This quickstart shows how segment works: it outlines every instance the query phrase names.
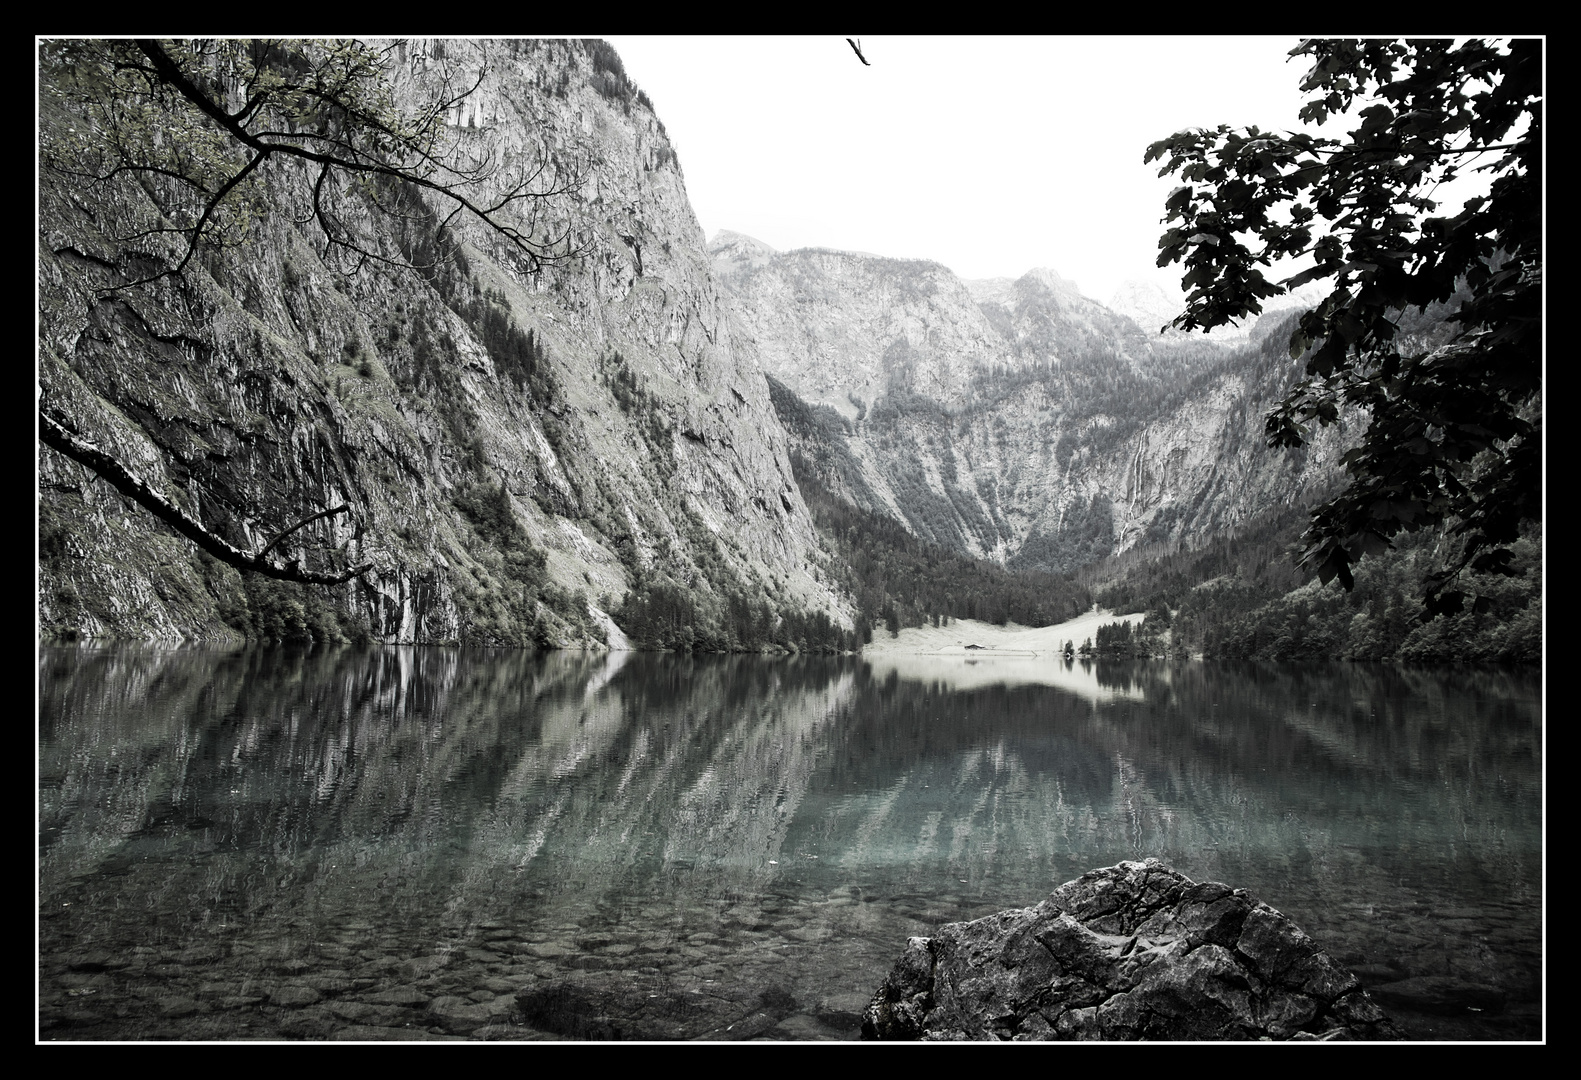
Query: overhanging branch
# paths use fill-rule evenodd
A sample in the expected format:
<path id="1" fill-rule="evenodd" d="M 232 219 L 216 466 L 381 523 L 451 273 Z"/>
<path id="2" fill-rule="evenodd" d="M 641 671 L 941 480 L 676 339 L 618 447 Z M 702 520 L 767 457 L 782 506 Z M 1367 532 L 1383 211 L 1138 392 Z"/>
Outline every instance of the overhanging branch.
<path id="1" fill-rule="evenodd" d="M 531 179 L 513 188 L 491 207 L 461 190 L 479 183 L 486 175 L 481 166 L 476 173 L 459 172 L 443 164 L 427 148 L 406 146 L 419 157 L 415 164 L 383 159 L 376 147 L 360 147 L 326 134 L 250 131 L 241 120 L 257 107 L 251 103 L 233 115 L 187 76 L 162 45 L 153 39 L 137 39 L 134 44 L 151 62 L 154 77 L 175 91 L 256 156 L 207 203 L 204 219 L 246 173 L 271 155 L 298 159 L 356 175 L 383 177 L 412 184 L 449 199 L 526 256 L 534 273 L 544 265 L 583 254 L 581 249 L 554 250 L 569 234 L 542 244 L 501 218 L 500 213 L 521 199 L 541 200 L 563 194 L 575 185 L 567 183 L 544 191 L 530 190 Z M 202 236 L 204 221 L 194 228 L 187 256 L 181 261 L 184 268 Z M 372 117 L 362 116 L 358 120 L 387 134 L 395 133 Z M 454 180 L 435 179 L 427 174 L 430 167 L 452 173 Z M 303 141 L 328 147 L 333 153 L 308 148 Z M 534 179 L 543 171 L 541 167 L 531 175 Z"/>
<path id="2" fill-rule="evenodd" d="M 349 511 L 345 505 L 311 515 L 287 529 L 256 554 L 245 552 L 217 536 L 149 484 L 95 444 L 69 431 L 41 410 L 39 414 L 39 436 L 44 443 L 74 461 L 94 471 L 118 490 L 213 556 L 232 566 L 281 580 L 324 585 L 342 584 L 372 569 L 372 563 L 363 563 L 338 574 L 326 574 L 306 570 L 295 560 L 282 567 L 264 557 L 289 534 L 318 519 Z"/>

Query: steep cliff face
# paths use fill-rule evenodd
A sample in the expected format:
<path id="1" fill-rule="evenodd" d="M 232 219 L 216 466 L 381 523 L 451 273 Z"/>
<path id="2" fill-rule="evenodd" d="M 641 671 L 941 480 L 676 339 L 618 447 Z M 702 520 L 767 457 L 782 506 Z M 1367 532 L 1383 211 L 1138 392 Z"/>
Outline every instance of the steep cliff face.
<path id="1" fill-rule="evenodd" d="M 1304 452 L 1271 452 L 1261 437 L 1262 416 L 1296 371 L 1280 350 L 1147 335 L 1133 321 L 1081 295 L 1075 284 L 1046 269 L 1022 277 L 962 283 L 939 265 L 823 251 L 777 253 L 751 239 L 725 233 L 709 246 L 744 323 L 758 335 L 765 370 L 789 392 L 841 415 L 794 432 L 799 455 L 831 490 L 866 509 L 893 516 L 922 538 L 1014 566 L 1064 571 L 1145 542 L 1194 542 L 1276 506 L 1302 505 L 1320 496 L 1334 481 L 1349 435 L 1345 425 L 1326 430 Z"/>
<path id="2" fill-rule="evenodd" d="M 872 400 L 892 391 L 916 393 L 950 406 L 967 400 L 972 376 L 1002 354 L 1002 338 L 984 316 L 966 285 L 940 264 L 817 249 L 779 253 L 751 238 L 723 231 L 709 247 L 715 270 L 736 302 L 734 308 L 745 332 L 755 341 L 762 366 L 810 403 L 827 405 L 854 420 Z"/>
<path id="3" fill-rule="evenodd" d="M 360 580 L 315 594 L 244 580 L 161 526 L 83 468 L 40 446 L 40 619 L 42 632 L 221 640 L 270 619 L 287 630 L 331 626 L 384 640 L 562 644 L 620 642 L 610 616 L 636 580 L 666 580 L 701 597 L 748 592 L 784 612 L 824 611 L 848 625 L 848 609 L 821 576 L 818 546 L 752 346 L 725 316 L 677 161 L 657 117 L 601 43 L 424 41 L 393 49 L 389 75 L 398 101 L 432 100 L 445 77 L 477 87 L 448 116 L 456 153 L 491 153 L 501 176 L 532 169 L 565 193 L 536 201 L 543 235 L 567 227 L 581 254 L 535 272 L 495 234 L 459 219 L 443 234 L 436 227 L 449 208 L 410 189 L 372 189 L 341 204 L 357 247 L 385 256 L 353 269 L 309 222 L 316 172 L 285 161 L 262 169 L 259 214 L 243 244 L 204 252 L 181 276 L 113 292 L 109 287 L 168 263 L 175 246 L 141 234 L 161 222 L 171 196 L 158 182 L 77 183 L 47 169 L 41 174 L 39 388 L 45 407 L 144 475 L 215 532 L 252 549 L 303 516 L 345 502 L 353 512 L 309 525 L 288 542 L 308 566 L 324 565 L 332 553 L 376 567 Z M 81 121 L 45 84 L 40 95 L 44 130 Z"/>

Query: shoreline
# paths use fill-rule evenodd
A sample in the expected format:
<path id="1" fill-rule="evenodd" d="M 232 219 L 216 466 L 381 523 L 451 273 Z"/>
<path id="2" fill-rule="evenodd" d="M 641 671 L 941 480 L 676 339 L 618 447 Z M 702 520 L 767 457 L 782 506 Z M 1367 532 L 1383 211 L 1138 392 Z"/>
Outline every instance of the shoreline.
<path id="1" fill-rule="evenodd" d="M 1143 613 L 1117 615 L 1106 609 L 1088 612 L 1062 623 L 1044 627 L 1026 627 L 1012 622 L 1002 626 L 977 620 L 961 619 L 941 627 L 928 626 L 904 628 L 893 638 L 884 630 L 860 651 L 866 657 L 900 654 L 943 657 L 1036 659 L 1062 653 L 1066 641 L 1076 650 L 1103 625 L 1119 622 L 1138 624 L 1146 618 Z"/>

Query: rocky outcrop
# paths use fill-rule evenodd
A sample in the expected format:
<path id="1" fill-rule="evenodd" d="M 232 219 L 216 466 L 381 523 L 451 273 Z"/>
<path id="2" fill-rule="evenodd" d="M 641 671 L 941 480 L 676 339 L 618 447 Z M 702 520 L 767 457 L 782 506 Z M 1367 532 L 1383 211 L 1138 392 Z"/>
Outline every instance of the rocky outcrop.
<path id="1" fill-rule="evenodd" d="M 1094 870 L 1062 886 L 1038 906 L 944 926 L 931 938 L 913 938 L 864 1014 L 863 1038 L 945 1040 L 1335 1040 L 1396 1038 L 1393 1025 L 1363 989 L 1357 977 L 1339 966 L 1284 915 L 1244 891 L 1220 883 L 1192 881 L 1154 859 Z"/>

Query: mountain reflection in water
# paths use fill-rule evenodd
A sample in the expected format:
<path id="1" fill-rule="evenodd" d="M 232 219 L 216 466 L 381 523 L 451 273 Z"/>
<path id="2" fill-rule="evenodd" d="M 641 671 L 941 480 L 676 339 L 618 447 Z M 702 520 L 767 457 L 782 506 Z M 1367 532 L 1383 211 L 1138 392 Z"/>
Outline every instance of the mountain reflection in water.
<path id="1" fill-rule="evenodd" d="M 1036 903 L 1061 882 L 1123 859 L 1157 856 L 1187 875 L 1244 886 L 1291 917 L 1370 985 L 1399 990 L 1392 1012 L 1413 1037 L 1524 1039 L 1541 1037 L 1541 701 L 1537 672 L 1252 664 L 1066 664 L 1060 660 L 915 658 L 924 661 L 558 653 L 428 648 L 201 651 L 124 646 L 40 650 L 40 1026 L 43 1039 L 690 1037 L 856 1038 L 861 1010 L 907 939 L 943 923 Z"/>
<path id="2" fill-rule="evenodd" d="M 1012 688 L 1028 686 L 1053 687 L 1092 702 L 1107 702 L 1122 699 L 1144 701 L 1143 689 L 1127 675 L 1113 670 L 1116 666 L 1026 653 L 987 651 L 972 655 L 953 653 L 880 653 L 867 662 L 872 677 L 883 681 L 893 671 L 902 681 L 926 683 L 939 689 L 959 692 L 996 687 Z"/>

